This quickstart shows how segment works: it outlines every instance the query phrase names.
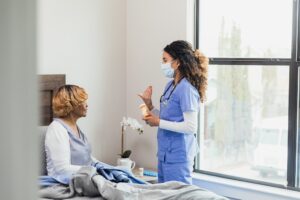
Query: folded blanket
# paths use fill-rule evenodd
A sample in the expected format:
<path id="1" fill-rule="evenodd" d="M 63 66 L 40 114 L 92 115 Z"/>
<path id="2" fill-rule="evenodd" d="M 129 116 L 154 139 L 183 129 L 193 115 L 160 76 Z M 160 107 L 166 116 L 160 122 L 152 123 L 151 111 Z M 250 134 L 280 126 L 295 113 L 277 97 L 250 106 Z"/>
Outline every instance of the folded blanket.
<path id="1" fill-rule="evenodd" d="M 129 183 L 146 184 L 146 182 L 142 180 L 137 178 L 129 171 L 128 170 L 115 167 L 109 165 L 105 163 L 99 162 L 98 162 L 94 165 L 98 173 L 104 177 L 106 179 L 110 181 L 118 183 L 121 182 Z"/>
<path id="2" fill-rule="evenodd" d="M 94 167 L 98 174 L 102 176 L 106 179 L 110 181 L 118 183 L 121 182 L 130 183 L 143 184 L 147 184 L 146 182 L 142 180 L 137 178 L 129 171 L 125 169 L 112 166 L 105 163 L 99 162 L 95 163 L 94 163 L 92 167 Z M 61 184 L 68 185 L 70 181 L 71 176 L 67 174 L 63 174 L 58 177 L 42 176 L 39 177 L 39 185 L 42 187 L 49 186 L 53 186 L 59 184 Z"/>
<path id="3" fill-rule="evenodd" d="M 39 176 L 39 186 L 42 187 L 46 187 L 58 185 L 63 184 L 61 183 L 52 177 L 48 176 Z"/>
<path id="4" fill-rule="evenodd" d="M 168 200 L 175 199 L 186 200 L 190 199 L 197 200 L 228 200 L 227 198 L 219 196 L 213 193 L 200 188 L 196 186 L 174 181 L 158 184 L 154 184 L 150 185 L 146 184 L 116 183 L 107 180 L 102 176 L 97 173 L 95 167 L 82 167 L 71 179 L 69 186 L 59 185 L 54 185 L 56 186 L 42 188 L 39 192 L 40 198 L 61 199 L 72 198 L 80 196 L 90 197 L 94 197 L 98 196 L 104 199 L 111 200 L 156 200 Z"/>
<path id="5" fill-rule="evenodd" d="M 97 188 L 93 182 L 92 179 L 93 176 L 97 175 L 96 169 L 93 167 L 88 166 L 90 167 L 83 167 L 72 177 L 70 182 L 69 185 L 59 184 L 58 182 L 50 187 L 44 187 L 39 190 L 39 196 L 43 198 L 58 199 L 66 199 L 71 198 L 77 196 L 86 196 L 91 197 L 100 196 L 100 194 Z M 53 184 L 55 179 L 51 179 L 53 180 L 47 178 L 43 180 L 51 180 Z"/>

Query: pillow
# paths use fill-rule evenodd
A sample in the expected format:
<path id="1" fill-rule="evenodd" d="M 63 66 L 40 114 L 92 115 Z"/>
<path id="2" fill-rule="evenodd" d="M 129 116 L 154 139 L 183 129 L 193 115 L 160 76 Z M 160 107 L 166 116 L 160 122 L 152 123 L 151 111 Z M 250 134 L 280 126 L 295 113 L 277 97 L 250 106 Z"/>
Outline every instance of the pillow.
<path id="1" fill-rule="evenodd" d="M 47 175 L 46 163 L 46 159 L 45 144 L 45 138 L 48 126 L 39 126 L 38 129 L 39 141 L 40 157 L 40 170 L 39 175 Z"/>

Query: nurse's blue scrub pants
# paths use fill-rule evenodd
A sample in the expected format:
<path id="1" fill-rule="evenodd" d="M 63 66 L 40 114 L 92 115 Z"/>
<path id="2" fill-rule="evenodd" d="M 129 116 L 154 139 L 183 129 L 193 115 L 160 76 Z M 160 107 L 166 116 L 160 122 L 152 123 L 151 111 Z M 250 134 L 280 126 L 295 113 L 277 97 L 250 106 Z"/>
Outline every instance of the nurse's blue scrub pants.
<path id="1" fill-rule="evenodd" d="M 158 160 L 158 182 L 161 183 L 169 181 L 178 181 L 189 184 L 192 184 L 192 179 L 191 175 L 193 171 L 193 162 L 189 162 L 171 163 L 165 162 Z"/>

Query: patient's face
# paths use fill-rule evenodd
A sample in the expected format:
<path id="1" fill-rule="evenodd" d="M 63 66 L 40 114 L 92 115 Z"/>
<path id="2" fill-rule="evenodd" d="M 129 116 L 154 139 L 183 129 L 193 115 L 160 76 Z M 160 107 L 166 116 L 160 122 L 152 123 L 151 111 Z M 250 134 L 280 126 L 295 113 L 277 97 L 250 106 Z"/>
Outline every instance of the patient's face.
<path id="1" fill-rule="evenodd" d="M 80 104 L 78 106 L 74 111 L 74 115 L 75 114 L 79 117 L 85 117 L 87 114 L 88 106 L 87 101 L 85 101 Z"/>

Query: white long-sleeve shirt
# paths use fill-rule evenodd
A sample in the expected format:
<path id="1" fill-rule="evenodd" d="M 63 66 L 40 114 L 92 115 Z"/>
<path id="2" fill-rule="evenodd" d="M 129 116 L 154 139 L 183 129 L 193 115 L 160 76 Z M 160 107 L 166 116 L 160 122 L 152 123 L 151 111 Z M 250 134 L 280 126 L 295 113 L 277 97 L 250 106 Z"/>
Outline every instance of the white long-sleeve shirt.
<path id="1" fill-rule="evenodd" d="M 59 122 L 54 120 L 48 127 L 45 139 L 45 149 L 46 153 L 47 171 L 48 175 L 53 177 L 63 182 L 65 181 L 60 179 L 60 177 L 65 177 L 70 176 L 78 171 L 83 165 L 77 165 L 71 164 L 71 149 L 70 145 L 71 139 L 69 135 L 68 130 Z M 91 159 L 92 162 L 96 162 L 98 161 L 86 152 L 83 152 L 86 157 L 85 159 L 87 160 Z M 83 133 L 81 137 L 84 137 Z M 83 139 L 85 138 L 80 138 Z"/>
<path id="2" fill-rule="evenodd" d="M 191 112 L 184 112 L 183 115 L 184 121 L 180 122 L 173 122 L 165 120 L 160 119 L 160 123 L 159 126 L 160 128 L 176 132 L 178 133 L 193 134 L 197 133 L 197 124 L 198 126 L 197 118 L 198 113 L 193 111 Z M 151 110 L 155 115 L 159 116 L 159 110 L 155 108 Z"/>

